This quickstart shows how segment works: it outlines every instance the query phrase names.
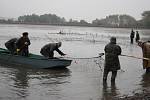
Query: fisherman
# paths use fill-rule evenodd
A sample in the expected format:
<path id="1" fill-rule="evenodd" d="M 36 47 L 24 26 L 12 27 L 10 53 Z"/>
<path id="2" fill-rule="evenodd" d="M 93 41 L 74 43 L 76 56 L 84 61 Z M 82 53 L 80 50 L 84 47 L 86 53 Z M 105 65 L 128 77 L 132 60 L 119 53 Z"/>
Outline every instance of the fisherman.
<path id="1" fill-rule="evenodd" d="M 150 41 L 142 42 L 143 41 L 138 41 L 138 45 L 142 48 L 143 56 L 145 58 L 149 58 L 150 59 Z M 143 59 L 143 69 L 146 69 L 146 73 L 150 73 L 150 60 L 149 60 Z"/>
<path id="2" fill-rule="evenodd" d="M 62 56 L 67 55 L 65 54 L 61 51 L 60 52 L 59 47 L 61 47 L 62 43 L 60 42 L 56 43 L 51 43 L 47 44 L 41 48 L 41 49 L 40 53 L 45 57 L 49 58 L 53 58 L 54 56 L 54 51 L 56 51 Z"/>
<path id="3" fill-rule="evenodd" d="M 136 36 L 135 40 L 137 43 L 140 39 L 140 37 L 138 31 L 136 31 Z"/>
<path id="4" fill-rule="evenodd" d="M 106 82 L 107 81 L 107 77 L 109 72 L 112 72 L 111 81 L 111 82 L 115 82 L 115 79 L 117 75 L 117 70 L 121 69 L 120 68 L 120 66 L 119 57 L 117 57 L 121 54 L 121 50 L 122 51 L 120 46 L 116 44 L 116 37 L 111 37 L 110 39 L 110 43 L 108 43 L 105 47 L 104 52 L 105 50 L 105 62 L 104 69 L 103 78 L 103 82 Z"/>
<path id="5" fill-rule="evenodd" d="M 5 47 L 12 53 L 10 54 L 15 54 L 16 48 L 16 46 L 17 38 L 13 38 L 11 39 L 6 42 L 5 43 Z"/>
<path id="6" fill-rule="evenodd" d="M 17 53 L 23 56 L 28 56 L 29 54 L 28 46 L 31 44 L 29 39 L 28 36 L 28 32 L 26 32 L 22 33 L 23 36 L 18 39 L 16 43 L 17 49 Z"/>
<path id="7" fill-rule="evenodd" d="M 132 28 L 130 36 L 131 42 L 132 45 L 133 43 L 133 41 L 135 32 L 134 32 Z"/>

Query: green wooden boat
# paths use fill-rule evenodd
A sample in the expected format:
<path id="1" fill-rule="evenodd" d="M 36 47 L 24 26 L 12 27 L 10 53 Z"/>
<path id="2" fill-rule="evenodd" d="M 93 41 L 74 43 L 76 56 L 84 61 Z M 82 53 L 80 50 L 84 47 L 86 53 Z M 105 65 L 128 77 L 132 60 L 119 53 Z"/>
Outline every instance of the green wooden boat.
<path id="1" fill-rule="evenodd" d="M 42 56 L 33 54 L 29 54 L 29 57 L 22 56 L 20 55 L 16 55 L 10 54 L 8 50 L 1 48 L 0 49 L 0 63 L 2 64 L 13 65 L 17 65 L 26 67 L 39 68 L 64 68 L 68 66 L 70 66 L 70 65 L 72 61 L 73 60 L 69 60 L 60 58 L 48 59 Z"/>

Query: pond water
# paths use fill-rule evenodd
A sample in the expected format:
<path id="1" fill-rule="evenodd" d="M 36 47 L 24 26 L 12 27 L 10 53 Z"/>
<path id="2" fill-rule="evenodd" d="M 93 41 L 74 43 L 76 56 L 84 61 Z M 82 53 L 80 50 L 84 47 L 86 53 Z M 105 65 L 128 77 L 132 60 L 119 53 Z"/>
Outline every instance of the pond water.
<path id="1" fill-rule="evenodd" d="M 20 37 L 23 32 L 29 32 L 29 37 L 31 41 L 30 50 L 31 53 L 40 54 L 40 48 L 46 44 L 52 42 L 57 42 L 62 41 L 62 47 L 60 48 L 63 52 L 67 54 L 66 57 L 70 57 L 73 59 L 72 64 L 65 69 L 58 70 L 50 69 L 27 69 L 23 67 L 11 66 L 0 64 L 0 99 L 3 100 L 102 100 L 110 100 L 114 97 L 118 97 L 128 95 L 132 95 L 136 92 L 140 92 L 150 86 L 150 81 L 149 77 L 145 73 L 145 71 L 142 67 L 142 60 L 138 59 L 120 56 L 121 69 L 118 73 L 115 84 L 111 84 L 110 79 L 110 73 L 109 75 L 107 84 L 103 84 L 102 77 L 103 73 L 103 69 L 104 57 L 100 58 L 92 58 L 98 56 L 98 53 L 102 53 L 105 46 L 109 41 L 110 36 L 117 36 L 117 43 L 121 46 L 122 50 L 122 54 L 132 55 L 135 56 L 142 57 L 142 52 L 141 48 L 137 46 L 135 42 L 131 46 L 129 37 L 131 29 L 113 28 L 91 27 L 84 27 L 62 26 L 34 25 L 18 25 L 0 24 L 0 47 L 5 48 L 4 43 L 9 39 L 15 37 Z M 150 30 L 144 29 L 138 29 L 141 39 L 146 41 L 150 39 Z M 55 52 L 55 53 L 56 58 L 61 56 Z M 76 58 L 90 58 L 92 59 L 74 59 Z M 55 34 L 61 31 L 61 32 L 65 34 Z"/>

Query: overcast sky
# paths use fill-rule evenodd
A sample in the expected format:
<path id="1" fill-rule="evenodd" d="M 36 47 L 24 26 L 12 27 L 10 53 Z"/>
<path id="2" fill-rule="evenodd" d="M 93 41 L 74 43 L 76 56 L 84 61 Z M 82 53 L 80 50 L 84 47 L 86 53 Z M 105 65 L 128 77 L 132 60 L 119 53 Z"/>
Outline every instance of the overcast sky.
<path id="1" fill-rule="evenodd" d="M 97 18 L 100 19 L 111 14 L 128 14 L 132 16 L 137 19 L 139 19 L 141 18 L 141 14 L 143 11 L 150 10 L 150 0 L 0 0 L 0 17 L 5 17 L 9 18 L 11 17 L 16 18 L 19 16 L 21 16 L 27 14 L 39 14 L 37 15 L 52 13 L 50 14 L 55 14 L 61 17 L 65 17 L 67 20 L 71 18 L 77 20 L 84 19 L 89 22 Z"/>

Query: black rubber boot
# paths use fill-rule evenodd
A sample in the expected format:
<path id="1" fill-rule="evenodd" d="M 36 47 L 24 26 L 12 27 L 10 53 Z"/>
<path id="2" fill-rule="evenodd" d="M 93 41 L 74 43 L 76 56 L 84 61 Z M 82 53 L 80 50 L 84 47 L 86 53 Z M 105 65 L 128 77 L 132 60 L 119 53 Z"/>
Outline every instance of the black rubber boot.
<path id="1" fill-rule="evenodd" d="M 146 73 L 150 73 L 150 67 L 149 67 L 147 68 L 146 69 Z"/>

